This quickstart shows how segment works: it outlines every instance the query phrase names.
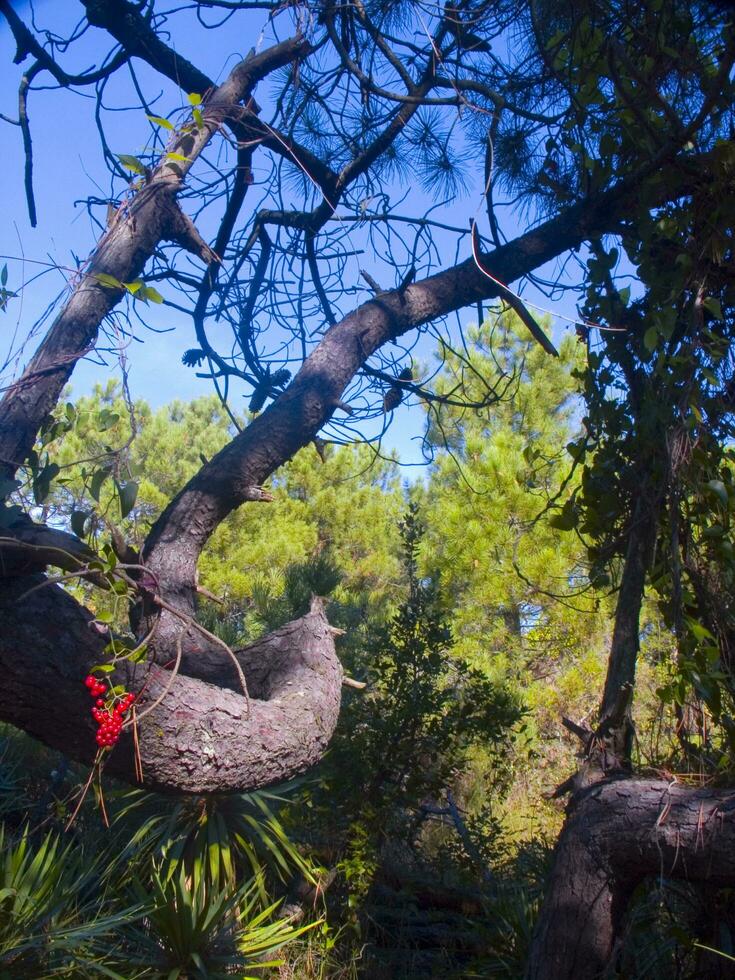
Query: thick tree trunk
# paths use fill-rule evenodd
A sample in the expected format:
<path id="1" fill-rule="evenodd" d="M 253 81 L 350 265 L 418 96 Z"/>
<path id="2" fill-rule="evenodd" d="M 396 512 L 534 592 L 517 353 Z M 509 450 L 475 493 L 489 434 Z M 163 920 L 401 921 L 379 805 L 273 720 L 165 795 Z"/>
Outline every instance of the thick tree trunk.
<path id="1" fill-rule="evenodd" d="M 332 326 L 305 360 L 290 386 L 254 421 L 195 475 L 158 518 L 144 546 L 143 559 L 150 573 L 145 582 L 151 604 L 146 625 L 157 624 L 150 651 L 160 665 L 182 650 L 182 672 L 163 704 L 142 725 L 141 744 L 148 783 L 191 792 L 239 789 L 275 780 L 317 761 L 336 720 L 340 671 L 330 646 L 321 669 L 291 664 L 292 679 L 244 718 L 245 700 L 233 691 L 220 693 L 223 652 L 190 627 L 195 605 L 195 573 L 200 551 L 220 522 L 243 501 L 257 499 L 256 487 L 312 439 L 330 418 L 351 379 L 374 352 L 400 335 L 502 290 L 493 276 L 510 283 L 585 241 L 615 228 L 632 203 L 646 200 L 652 205 L 700 180 L 707 160 L 685 154 L 667 186 L 643 180 L 661 167 L 661 159 L 649 162 L 644 171 L 565 208 L 557 216 L 476 261 L 474 257 L 426 279 L 380 295 Z M 137 277 L 161 240 L 171 239 L 192 249 L 209 264 L 215 259 L 175 201 L 184 176 L 221 123 L 258 128 L 249 100 L 255 84 L 276 68 L 296 61 L 311 50 L 307 41 L 297 36 L 240 62 L 220 86 L 205 96 L 200 125 L 183 128 L 170 147 L 186 159 L 174 163 L 167 153 L 107 230 L 27 370 L 0 400 L 0 477 L 13 478 L 79 358 L 94 344 L 100 321 L 124 295 L 123 284 Z M 28 540 L 41 533 L 24 527 L 22 532 L 9 528 L 0 543 L 0 664 L 7 666 L 8 683 L 0 688 L 0 717 L 81 758 L 93 756 L 76 713 L 80 696 L 71 686 L 102 658 L 99 637 L 90 629 L 91 617 L 60 590 L 48 587 L 19 603 L 34 563 L 44 557 L 76 572 L 84 557 L 81 543 L 59 550 L 47 535 L 40 544 Z M 151 26 L 134 3 L 86 1 L 90 22 L 107 28 L 136 55 L 192 90 L 202 89 L 209 80 L 151 35 Z M 355 175 L 382 145 L 378 140 L 339 175 L 308 164 L 323 189 Z M 132 772 L 121 745 L 112 758 L 121 773 Z M 153 666 L 147 691 L 160 689 L 166 678 Z M 270 760 L 261 765 L 248 754 L 252 743 Z M 309 151 L 282 147 L 286 156 L 301 160 Z M 325 209 L 302 214 L 306 229 Z M 185 746 L 175 734 L 177 716 L 187 735 Z M 33 558 L 24 567 L 20 536 Z M 205 763 L 211 752 L 228 763 Z"/>
<path id="2" fill-rule="evenodd" d="M 735 790 L 693 789 L 659 780 L 619 779 L 602 782 L 578 794 L 571 802 L 569 815 L 556 848 L 553 868 L 534 939 L 525 980 L 594 980 L 601 977 L 614 955 L 632 890 L 648 876 L 707 883 L 713 886 L 731 886 L 735 878 Z"/>
<path id="3" fill-rule="evenodd" d="M 241 693 L 236 672 L 222 649 L 217 664 L 210 663 L 206 671 L 216 683 L 173 674 L 155 665 L 138 666 L 134 680 L 122 675 L 118 680 L 144 691 L 138 703 L 142 712 L 165 692 L 162 701 L 138 727 L 139 757 L 146 787 L 178 792 L 197 793 L 244 791 L 287 779 L 315 764 L 324 753 L 338 719 L 343 671 L 334 650 L 333 632 L 317 599 L 310 613 L 236 653 L 249 685 L 249 703 Z M 4 719 L 71 757 L 87 762 L 94 756 L 95 746 L 90 697 L 82 682 L 91 665 L 105 661 L 103 650 L 107 640 L 93 624 L 92 616 L 58 586 L 45 584 L 42 576 L 0 580 L 0 700 Z M 111 753 L 104 769 L 131 782 L 137 782 L 132 729 L 128 729 Z M 42 587 L 24 597 L 24 593 L 38 584 Z"/>

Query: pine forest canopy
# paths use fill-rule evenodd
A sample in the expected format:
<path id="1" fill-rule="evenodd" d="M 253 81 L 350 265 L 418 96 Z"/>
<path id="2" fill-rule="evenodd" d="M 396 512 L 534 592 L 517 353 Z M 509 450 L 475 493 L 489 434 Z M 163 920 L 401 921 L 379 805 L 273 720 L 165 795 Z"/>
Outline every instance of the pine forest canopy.
<path id="1" fill-rule="evenodd" d="M 424 404 L 435 434 L 450 410 L 461 418 L 491 417 L 519 384 L 500 358 L 478 371 L 463 324 L 482 322 L 491 302 L 510 307 L 546 359 L 557 353 L 532 306 L 520 297 L 524 281 L 547 293 L 553 311 L 566 291 L 581 305 L 576 331 L 587 355 L 577 372 L 585 398 L 580 436 L 567 447 L 575 474 L 547 500 L 553 526 L 580 535 L 587 552 L 587 581 L 618 594 L 607 676 L 595 727 L 568 724 L 585 743 L 583 767 L 567 788 L 574 796 L 527 970 L 532 977 L 596 977 L 614 951 L 628 898 L 642 876 L 666 866 L 681 875 L 733 884 L 731 793 L 630 778 L 632 700 L 645 585 L 653 582 L 678 650 L 678 674 L 663 695 L 682 712 L 681 746 L 716 766 L 735 743 L 731 540 L 733 369 L 733 74 L 735 39 L 729 4 L 705 0 L 456 2 L 270 3 L 266 0 L 196 0 L 186 3 L 81 0 L 75 24 L 59 29 L 55 4 L 28 9 L 0 0 L 16 49 L 18 106 L 1 121 L 23 146 L 29 223 L 43 232 L 44 208 L 34 183 L 34 155 L 47 151 L 33 109 L 62 90 L 93 118 L 110 184 L 85 202 L 99 233 L 89 257 L 77 265 L 52 319 L 23 327 L 6 354 L 0 409 L 0 490 L 3 495 L 0 718 L 83 761 L 96 758 L 82 677 L 114 662 L 115 698 L 137 695 L 136 746 L 129 724 L 108 723 L 97 739 L 108 773 L 172 792 L 211 793 L 261 787 L 299 773 L 322 758 L 337 720 L 343 675 L 322 605 L 235 652 L 197 621 L 197 566 L 202 550 L 226 518 L 243 504 L 257 503 L 264 535 L 269 521 L 265 482 L 304 446 L 376 438 L 399 405 Z M 182 363 L 213 382 L 234 427 L 217 452 L 202 458 L 135 547 L 122 530 L 81 509 L 44 524 L 44 505 L 60 476 L 53 447 L 88 423 L 60 400 L 77 363 L 92 351 L 116 352 L 160 302 L 189 319 L 196 343 L 181 341 Z M 81 464 L 87 500 L 114 486 L 122 520 L 135 513 L 138 484 L 127 442 Z M 63 582 L 83 578 L 130 606 L 130 636 L 125 643 L 66 587 L 43 576 L 50 566 Z M 0 305 L 8 318 L 20 309 L 22 265 L 10 261 L 0 276 Z M 694 695 L 714 722 L 703 740 L 687 728 L 684 706 Z M 114 133 L 119 109 L 129 106 L 134 145 L 122 149 Z M 433 377 L 419 359 L 437 347 L 443 360 Z M 99 413 L 101 431 L 116 420 Z"/>

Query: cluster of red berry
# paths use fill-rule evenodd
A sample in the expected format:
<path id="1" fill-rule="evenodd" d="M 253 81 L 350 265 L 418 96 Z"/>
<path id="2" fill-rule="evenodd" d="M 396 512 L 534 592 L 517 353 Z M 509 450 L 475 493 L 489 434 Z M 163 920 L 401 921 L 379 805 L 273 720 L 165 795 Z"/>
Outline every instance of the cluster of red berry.
<path id="1" fill-rule="evenodd" d="M 108 692 L 107 686 L 92 675 L 88 675 L 85 679 L 84 683 L 92 697 L 96 699 L 91 712 L 98 725 L 96 740 L 101 749 L 114 746 L 120 735 L 125 715 L 132 705 L 135 699 L 135 695 L 129 692 L 116 699 L 114 704 L 108 705 L 103 696 Z"/>

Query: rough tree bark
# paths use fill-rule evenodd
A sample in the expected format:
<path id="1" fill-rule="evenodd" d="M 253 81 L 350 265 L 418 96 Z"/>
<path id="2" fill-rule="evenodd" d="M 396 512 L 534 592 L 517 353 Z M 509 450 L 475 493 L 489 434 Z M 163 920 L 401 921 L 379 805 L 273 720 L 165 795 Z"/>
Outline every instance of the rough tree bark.
<path id="1" fill-rule="evenodd" d="M 195 574 L 200 551 L 220 522 L 241 503 L 259 499 L 258 485 L 313 438 L 334 413 L 349 382 L 372 354 L 394 338 L 465 306 L 497 296 L 501 289 L 471 257 L 450 269 L 368 301 L 328 330 L 284 392 L 185 486 L 156 522 L 145 544 L 146 586 L 155 599 L 139 624 L 142 633 L 155 622 L 151 659 L 163 666 L 182 650 L 182 675 L 173 679 L 166 699 L 141 726 L 141 757 L 147 783 L 176 790 L 244 789 L 281 779 L 318 760 L 335 720 L 334 683 L 338 670 L 326 624 L 320 626 L 324 658 L 314 658 L 308 679 L 297 655 L 289 664 L 291 686 L 313 700 L 310 707 L 284 727 L 282 695 L 253 699 L 250 722 L 245 721 L 245 700 L 233 690 L 216 699 L 227 670 L 226 654 L 189 625 L 195 612 Z M 89 21 L 115 36 L 129 56 L 139 58 L 186 89 L 204 95 L 200 122 L 176 133 L 161 161 L 119 211 L 74 285 L 68 299 L 23 375 L 0 402 L 0 478 L 11 478 L 22 463 L 78 360 L 93 346 L 101 320 L 126 294 L 121 284 L 137 279 L 159 242 L 170 239 L 192 250 L 213 270 L 218 260 L 177 204 L 177 195 L 192 163 L 223 124 L 245 145 L 255 140 L 297 163 L 316 181 L 325 198 L 314 211 L 293 217 L 312 233 L 328 219 L 346 185 L 370 166 L 420 103 L 432 72 L 410 85 L 410 97 L 380 133 L 337 174 L 303 147 L 260 124 L 252 94 L 258 81 L 279 67 L 297 62 L 312 49 L 299 35 L 240 62 L 219 87 L 162 41 L 138 5 L 119 0 L 109 3 L 85 0 Z M 3 614 L 2 657 L 12 681 L 0 687 L 0 715 L 81 759 L 93 758 L 92 726 L 58 704 L 76 705 L 84 689 L 74 687 L 100 656 L 101 638 L 89 625 L 92 618 L 61 589 L 49 586 L 20 599 L 36 582 L 35 574 L 54 563 L 74 572 L 85 560 L 84 545 L 61 532 L 30 527 L 27 520 L 7 529 L 0 547 L 0 610 Z M 708 159 L 684 152 L 666 182 L 657 179 L 668 158 L 659 157 L 605 191 L 590 194 L 527 233 L 479 258 L 498 280 L 512 282 L 568 251 L 617 227 L 624 216 L 644 199 L 652 207 L 700 183 Z M 212 777 L 210 715 L 223 713 L 217 722 L 250 761 Z M 175 731 L 185 711 L 200 717 L 187 726 L 187 768 L 165 761 L 162 745 L 178 753 Z M 255 732 L 272 734 L 260 746 L 269 763 L 249 755 L 241 740 Z M 112 765 L 123 774 L 135 772 L 131 752 L 122 743 L 112 755 Z M 21 57 L 32 48 L 32 37 L 16 17 L 10 19 Z M 308 634 L 322 615 L 316 612 L 288 634 L 311 649 Z M 148 698 L 167 679 L 154 666 L 146 690 Z M 300 738 L 308 748 L 299 753 L 293 746 Z"/>
<path id="2" fill-rule="evenodd" d="M 163 696 L 163 700 L 138 727 L 144 784 L 152 788 L 197 793 L 239 791 L 281 781 L 315 763 L 323 755 L 338 719 L 343 671 L 334 649 L 333 632 L 317 599 L 309 614 L 235 653 L 248 680 L 249 700 L 243 698 L 234 668 L 221 654 L 210 672 L 211 682 L 184 676 L 173 678 L 171 672 L 154 665 L 144 671 L 144 695 L 140 703 L 143 709 Z M 75 758 L 89 760 L 94 741 L 89 720 L 89 696 L 81 681 L 92 662 L 102 662 L 107 637 L 93 625 L 93 616 L 58 586 L 45 584 L 42 576 L 7 579 L 0 588 L 0 668 L 4 719 Z M 126 732 L 110 758 L 105 770 L 131 782 L 138 781 L 131 731 Z M 141 686 L 140 666 L 118 678 L 136 690 Z"/>
<path id="3" fill-rule="evenodd" d="M 718 886 L 731 886 L 735 876 L 735 790 L 693 789 L 661 780 L 612 779 L 583 790 L 572 799 L 567 820 L 556 848 L 548 895 L 539 917 L 526 980 L 593 980 L 602 976 L 609 965 L 621 933 L 630 896 L 637 885 L 647 877 L 676 878 Z"/>
<path id="4" fill-rule="evenodd" d="M 471 259 L 406 288 L 381 294 L 329 329 L 287 389 L 262 414 L 198 472 L 169 505 L 151 530 L 144 551 L 144 560 L 163 599 L 179 613 L 162 612 L 156 639 L 156 658 L 160 663 L 174 658 L 178 639 L 184 646 L 184 670 L 204 681 L 216 682 L 221 676 L 223 653 L 186 628 L 183 618 L 194 613 L 196 563 L 202 548 L 219 523 L 236 507 L 259 496 L 254 489 L 299 449 L 309 443 L 334 412 L 349 381 L 373 352 L 395 337 L 447 313 L 497 294 L 497 288 Z M 10 475 L 27 449 L 75 363 L 94 338 L 99 319 L 120 297 L 119 291 L 109 290 L 86 277 L 75 289 L 41 346 L 57 359 L 39 371 L 37 356 L 0 404 L 0 454 Z M 627 179 L 611 190 L 571 206 L 557 216 L 482 258 L 484 266 L 509 283 L 614 225 L 642 188 Z M 24 616 L 13 604 L 28 587 L 14 572 L 0 585 L 6 627 L 3 636 L 4 657 L 33 664 L 33 672 L 18 670 L 13 684 L 0 689 L 0 715 L 19 724 L 18 703 L 35 703 L 40 719 L 53 717 L 60 687 L 44 681 L 57 673 L 54 642 L 41 642 L 38 617 L 29 609 Z M 154 749 L 157 741 L 141 740 L 142 763 L 147 783 L 173 790 L 202 791 L 212 786 L 210 761 L 205 736 L 190 748 L 200 761 L 187 771 L 168 765 Z M 58 632 L 76 635 L 77 679 L 100 659 L 99 639 L 81 625 L 91 619 L 59 589 L 43 589 L 43 620 L 56 622 Z M 318 754 L 302 758 L 295 769 L 285 770 L 278 745 L 271 743 L 271 763 L 252 771 L 243 769 L 227 784 L 229 789 L 244 789 L 278 780 L 318 760 Z M 76 724 L 70 713 L 56 724 L 33 724 L 33 735 L 82 759 L 92 759 L 94 741 L 90 734 L 86 745 L 66 730 Z M 121 281 L 130 281 L 140 264 L 142 225 L 122 217 L 120 234 L 127 236 L 128 265 L 116 264 L 111 272 Z M 179 676 L 150 726 L 164 730 L 175 725 L 179 691 L 191 682 Z M 99 318 L 87 317 L 81 339 L 69 311 L 91 292 Z M 17 567 L 17 546 L 10 528 L 0 556 L 9 570 Z M 131 754 L 121 744 L 115 752 L 117 769 L 123 774 L 135 771 Z M 280 51 L 299 52 L 299 44 L 284 42 Z M 688 161 L 681 173 L 697 173 Z M 281 747 L 286 757 L 290 752 L 288 740 Z M 47 660 L 29 653 L 44 650 Z M 312 723 L 305 714 L 304 731 Z"/>

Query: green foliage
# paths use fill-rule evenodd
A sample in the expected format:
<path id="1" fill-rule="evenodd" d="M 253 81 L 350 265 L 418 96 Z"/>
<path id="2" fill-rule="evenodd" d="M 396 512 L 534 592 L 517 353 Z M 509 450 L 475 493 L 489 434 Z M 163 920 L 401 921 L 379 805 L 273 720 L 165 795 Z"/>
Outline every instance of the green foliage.
<path id="1" fill-rule="evenodd" d="M 686 197 L 651 215 L 646 205 L 620 241 L 621 250 L 596 245 L 588 264 L 586 317 L 618 328 L 590 352 L 586 369 L 578 374 L 584 385 L 587 437 L 580 451 L 581 482 L 561 510 L 569 527 L 586 540 L 593 579 L 617 582 L 631 540 L 643 527 L 652 529 L 646 557 L 651 584 L 660 598 L 660 612 L 671 631 L 677 646 L 670 683 L 661 688 L 662 698 L 678 712 L 677 727 L 686 741 L 680 713 L 703 704 L 715 723 L 708 736 L 692 731 L 688 749 L 701 749 L 699 764 L 716 765 L 723 761 L 717 745 L 735 746 L 735 705 L 730 656 L 733 615 L 729 598 L 735 569 L 730 517 L 732 488 L 731 340 L 735 311 L 735 291 L 722 266 L 723 242 L 730 233 L 735 213 L 728 188 L 735 160 L 729 147 L 715 146 L 711 184 L 694 198 Z M 618 288 L 613 274 L 621 251 L 637 269 L 637 296 Z"/>
<path id="2" fill-rule="evenodd" d="M 247 883 L 234 890 L 213 883 L 204 870 L 196 865 L 189 873 L 181 863 L 172 868 L 154 868 L 150 875 L 150 908 L 144 928 L 136 932 L 138 962 L 145 971 L 144 976 L 164 980 L 193 977 L 199 980 L 217 980 L 235 975 L 250 976 L 268 969 L 272 964 L 271 955 L 290 941 L 297 938 L 313 926 L 293 927 L 285 920 L 272 921 L 279 903 L 260 909 L 257 882 Z M 134 968 L 137 956 L 134 952 L 127 963 Z M 142 899 L 148 897 L 148 891 L 138 886 Z"/>
<path id="3" fill-rule="evenodd" d="M 103 868 L 101 859 L 75 846 L 71 841 L 65 844 L 52 831 L 34 840 L 26 827 L 14 839 L 0 824 L 0 976 L 18 978 L 69 975 L 66 968 L 74 962 L 83 963 L 86 958 L 96 958 L 114 931 L 142 916 L 143 906 L 130 902 L 127 908 L 119 908 L 104 916 L 100 911 L 109 877 L 109 868 Z"/>
<path id="4" fill-rule="evenodd" d="M 103 827 L 92 797 L 84 802 L 72 828 L 36 832 L 24 817 L 32 813 L 34 823 L 59 825 L 69 817 L 66 801 L 77 773 L 63 762 L 50 784 L 40 787 L 36 775 L 31 782 L 19 763 L 34 760 L 34 773 L 53 761 L 17 735 L 5 741 L 2 771 L 7 789 L 2 806 L 5 824 L 0 824 L 0 978 L 32 980 L 41 977 L 77 978 L 106 976 L 130 980 L 179 977 L 259 976 L 268 971 L 278 950 L 313 927 L 307 919 L 300 927 L 279 916 L 280 897 L 294 874 L 313 882 L 311 867 L 290 842 L 272 805 L 283 801 L 273 794 L 176 802 L 141 791 L 116 791 L 108 786 L 106 808 L 112 820 L 108 831 Z"/>
<path id="5" fill-rule="evenodd" d="M 370 694 L 356 701 L 350 719 L 353 729 L 350 750 L 361 759 L 367 775 L 360 790 L 371 801 L 378 794 L 387 812 L 418 802 L 423 796 L 439 794 L 446 787 L 453 770 L 462 768 L 470 747 L 479 742 L 491 744 L 501 741 L 518 718 L 518 710 L 512 699 L 481 672 L 453 653 L 450 627 L 442 614 L 434 582 L 418 577 L 418 552 L 425 530 L 418 517 L 418 507 L 414 503 L 400 526 L 408 594 L 388 624 L 376 632 L 366 670 Z"/>
<path id="6" fill-rule="evenodd" d="M 559 346 L 560 358 L 551 359 L 533 343 L 515 314 L 494 315 L 469 338 L 470 379 L 500 374 L 513 378 L 513 396 L 483 411 L 471 411 L 446 405 L 436 412 L 429 432 L 442 434 L 447 450 L 437 452 L 426 493 L 415 492 L 424 501 L 427 537 L 422 550 L 420 567 L 439 582 L 447 614 L 452 619 L 456 651 L 487 674 L 487 677 L 512 684 L 534 712 L 528 720 L 527 736 L 537 733 L 546 740 L 557 735 L 560 714 L 583 716 L 595 706 L 607 652 L 607 613 L 609 612 L 602 596 L 591 587 L 586 553 L 579 541 L 561 532 L 555 519 L 557 502 L 579 485 L 573 450 L 580 438 L 580 382 L 574 376 L 585 360 L 581 345 L 567 337 Z M 478 396 L 481 383 L 467 380 L 458 358 L 447 357 L 441 381 L 442 389 L 451 390 L 464 374 L 469 396 Z"/>
<path id="7" fill-rule="evenodd" d="M 325 447 L 323 459 L 308 446 L 275 475 L 269 488 L 275 502 L 240 508 L 222 523 L 207 545 L 199 564 L 202 585 L 226 602 L 225 608 L 203 609 L 203 620 L 218 632 L 226 628 L 231 642 L 242 643 L 304 611 L 311 594 L 332 594 L 340 626 L 354 626 L 356 638 L 371 618 L 382 615 L 390 599 L 398 571 L 395 523 L 404 503 L 396 463 L 376 459 L 368 447 Z M 216 397 L 200 399 L 186 405 L 176 402 L 153 413 L 142 401 L 129 407 L 114 384 L 65 407 L 63 425 L 53 421 L 49 460 L 61 470 L 44 502 L 46 518 L 80 533 L 99 550 L 112 528 L 118 528 L 133 547 L 140 548 L 150 526 L 171 498 L 202 464 L 216 454 L 232 436 L 232 423 Z M 82 585 L 93 608 L 112 612 L 118 628 L 125 628 L 125 607 Z"/>
<path id="8" fill-rule="evenodd" d="M 425 531 L 414 503 L 399 526 L 403 547 L 404 597 L 386 623 L 374 627 L 364 650 L 352 650 L 349 657 L 353 671 L 364 678 L 368 688 L 348 700 L 329 756 L 316 772 L 316 783 L 307 788 L 300 832 L 320 840 L 326 835 L 332 855 L 337 847 L 339 883 L 330 894 L 340 920 L 360 932 L 360 917 L 373 887 L 394 860 L 389 851 L 408 847 L 414 861 L 435 862 L 438 852 L 424 832 L 423 802 L 440 800 L 468 769 L 472 754 L 480 749 L 499 761 L 520 713 L 517 703 L 501 685 L 491 683 L 483 673 L 456 655 L 435 583 L 419 574 L 418 558 Z M 502 779 L 490 765 L 484 784 L 502 793 Z"/>
<path id="9" fill-rule="evenodd" d="M 258 884 L 262 901 L 267 899 L 266 882 L 272 879 L 286 884 L 298 873 L 308 880 L 314 880 L 311 867 L 285 833 L 281 821 L 273 808 L 288 802 L 285 798 L 274 793 L 262 792 L 199 799 L 171 801 L 158 795 L 138 790 L 123 792 L 115 802 L 113 829 L 120 829 L 125 839 L 126 855 L 149 855 L 154 862 L 166 861 L 173 872 L 180 864 L 185 870 L 204 869 L 213 884 L 234 888 L 244 875 Z"/>

